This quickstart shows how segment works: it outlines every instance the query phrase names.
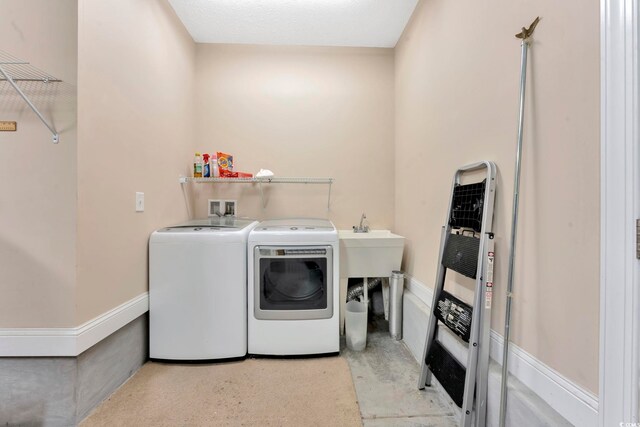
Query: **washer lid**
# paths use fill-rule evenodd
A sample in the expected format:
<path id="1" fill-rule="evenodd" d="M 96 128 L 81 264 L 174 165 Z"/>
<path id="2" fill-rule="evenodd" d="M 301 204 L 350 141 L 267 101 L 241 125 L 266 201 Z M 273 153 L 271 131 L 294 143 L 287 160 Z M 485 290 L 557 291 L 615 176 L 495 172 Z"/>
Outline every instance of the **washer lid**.
<path id="1" fill-rule="evenodd" d="M 212 218 L 191 220 L 185 223 L 179 224 L 174 226 L 168 227 L 169 229 L 184 228 L 195 228 L 193 227 L 208 229 L 214 228 L 218 231 L 229 231 L 243 229 L 255 223 L 255 220 L 246 218 L 226 217 L 210 217 Z"/>
<path id="2" fill-rule="evenodd" d="M 257 231 L 277 231 L 284 232 L 289 231 L 294 232 L 298 231 L 313 232 L 326 232 L 335 230 L 334 225 L 328 219 L 301 218 L 291 218 L 287 219 L 281 219 L 267 220 L 260 223 L 258 225 L 255 229 Z"/>

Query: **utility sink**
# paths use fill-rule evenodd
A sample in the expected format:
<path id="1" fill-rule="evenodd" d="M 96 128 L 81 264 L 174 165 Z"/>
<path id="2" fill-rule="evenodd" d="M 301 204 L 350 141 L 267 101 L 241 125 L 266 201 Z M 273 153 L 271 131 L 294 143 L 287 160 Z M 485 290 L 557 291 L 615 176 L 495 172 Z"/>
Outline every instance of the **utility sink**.
<path id="1" fill-rule="evenodd" d="M 365 277 L 369 278 L 380 277 L 389 277 L 392 271 L 400 269 L 404 245 L 404 237 L 394 234 L 388 230 L 371 230 L 365 233 L 356 233 L 352 230 L 339 230 L 340 250 L 340 278 L 355 277 Z"/>
<path id="2" fill-rule="evenodd" d="M 340 301 L 340 333 L 344 334 L 344 321 L 348 282 L 348 278 L 374 278 L 378 277 L 389 278 L 394 270 L 400 270 L 405 238 L 395 234 L 388 230 L 373 230 L 363 233 L 356 233 L 352 230 L 338 230 L 340 246 L 340 283 L 339 287 Z M 387 313 L 388 301 L 388 285 L 385 289 L 383 280 L 383 298 L 385 302 L 385 318 Z M 368 299 L 366 290 L 363 298 Z"/>

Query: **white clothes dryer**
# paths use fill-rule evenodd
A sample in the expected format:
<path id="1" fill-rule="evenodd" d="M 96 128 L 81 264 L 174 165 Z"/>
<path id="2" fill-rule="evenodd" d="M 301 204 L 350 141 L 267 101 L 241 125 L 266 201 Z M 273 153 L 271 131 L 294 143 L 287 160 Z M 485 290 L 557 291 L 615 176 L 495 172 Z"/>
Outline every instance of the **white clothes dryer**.
<path id="1" fill-rule="evenodd" d="M 247 302 L 246 298 L 247 280 L 247 261 L 246 248 L 249 233 L 258 221 L 224 217 L 192 221 L 181 225 L 160 229 L 151 234 L 149 246 L 150 342 L 150 357 L 154 359 L 183 360 L 200 360 L 244 357 L 247 353 Z"/>
<path id="2" fill-rule="evenodd" d="M 339 243 L 337 231 L 330 221 L 323 219 L 309 219 L 300 218 L 262 221 L 249 234 L 248 248 L 248 353 L 258 355 L 299 355 L 333 353 L 339 352 Z"/>

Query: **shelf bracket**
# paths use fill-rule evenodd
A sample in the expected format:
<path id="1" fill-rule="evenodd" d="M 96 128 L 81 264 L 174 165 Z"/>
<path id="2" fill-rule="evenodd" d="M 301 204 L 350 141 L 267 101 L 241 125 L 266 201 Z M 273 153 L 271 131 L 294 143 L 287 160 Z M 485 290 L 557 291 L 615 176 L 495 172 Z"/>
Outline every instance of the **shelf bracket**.
<path id="1" fill-rule="evenodd" d="M 10 64 L 29 64 L 27 63 L 22 63 L 10 62 L 12 63 L 0 62 L 0 73 L 10 84 L 28 105 L 52 134 L 52 140 L 55 145 L 59 142 L 59 135 L 53 126 L 51 126 L 40 112 L 24 93 L 16 84 L 15 82 L 9 74 L 3 67 L 3 65 Z M 48 82 L 47 80 L 43 80 L 43 82 Z"/>
<path id="2" fill-rule="evenodd" d="M 262 208 L 264 209 L 266 208 L 266 204 L 264 196 L 263 185 L 262 181 L 259 181 L 259 187 L 261 198 Z"/>

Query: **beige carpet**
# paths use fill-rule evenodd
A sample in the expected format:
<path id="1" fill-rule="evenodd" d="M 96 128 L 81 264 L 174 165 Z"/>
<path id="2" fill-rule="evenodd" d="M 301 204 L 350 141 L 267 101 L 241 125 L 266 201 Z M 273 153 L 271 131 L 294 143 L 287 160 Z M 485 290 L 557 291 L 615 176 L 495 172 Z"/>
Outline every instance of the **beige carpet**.
<path id="1" fill-rule="evenodd" d="M 199 365 L 168 364 L 148 362 L 126 383 L 97 408 L 90 416 L 81 423 L 81 427 L 100 426 L 329 426 L 361 426 L 360 413 L 349 367 L 345 359 L 340 356 L 308 359 L 249 359 L 237 362 Z"/>

